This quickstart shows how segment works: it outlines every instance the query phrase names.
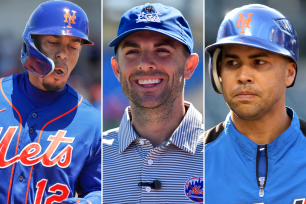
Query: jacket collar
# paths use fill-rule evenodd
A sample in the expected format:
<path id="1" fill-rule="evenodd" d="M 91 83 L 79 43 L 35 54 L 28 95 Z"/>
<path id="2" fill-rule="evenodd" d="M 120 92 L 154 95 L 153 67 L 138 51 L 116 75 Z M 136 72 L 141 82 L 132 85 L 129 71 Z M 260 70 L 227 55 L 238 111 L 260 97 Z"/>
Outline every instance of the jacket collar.
<path id="1" fill-rule="evenodd" d="M 286 110 L 287 110 L 287 114 L 292 118 L 291 124 L 287 130 L 280 135 L 272 142 L 267 145 L 268 147 L 268 152 L 272 155 L 276 153 L 281 150 L 284 146 L 288 144 L 295 139 L 300 131 L 300 125 L 299 120 L 295 112 L 291 109 L 287 107 Z M 244 135 L 239 132 L 234 125 L 231 118 L 230 113 L 229 113 L 225 121 L 225 127 L 224 131 L 228 136 L 232 137 L 233 141 L 238 144 L 244 152 L 248 154 L 253 156 L 256 155 L 257 148 L 257 144 L 252 141 Z"/>

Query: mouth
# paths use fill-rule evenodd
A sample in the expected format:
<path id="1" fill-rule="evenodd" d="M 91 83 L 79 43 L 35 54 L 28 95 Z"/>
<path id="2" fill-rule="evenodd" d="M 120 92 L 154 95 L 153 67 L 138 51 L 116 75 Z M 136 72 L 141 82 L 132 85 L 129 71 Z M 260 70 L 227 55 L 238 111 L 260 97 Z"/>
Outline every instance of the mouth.
<path id="1" fill-rule="evenodd" d="M 162 79 L 145 79 L 141 80 L 137 80 L 137 83 L 142 86 L 145 87 L 152 87 L 161 83 Z"/>
<path id="2" fill-rule="evenodd" d="M 64 71 L 62 69 L 56 68 L 55 67 L 54 72 L 58 74 L 56 75 L 63 75 L 64 73 Z"/>
<path id="3" fill-rule="evenodd" d="M 246 100 L 254 98 L 254 97 L 258 95 L 254 93 L 249 91 L 241 91 L 239 92 L 235 95 L 235 96 L 240 99 Z"/>
<path id="4" fill-rule="evenodd" d="M 67 70 L 67 66 L 65 65 L 59 64 L 55 64 L 54 72 L 59 76 L 61 76 L 65 75 L 65 70 Z"/>

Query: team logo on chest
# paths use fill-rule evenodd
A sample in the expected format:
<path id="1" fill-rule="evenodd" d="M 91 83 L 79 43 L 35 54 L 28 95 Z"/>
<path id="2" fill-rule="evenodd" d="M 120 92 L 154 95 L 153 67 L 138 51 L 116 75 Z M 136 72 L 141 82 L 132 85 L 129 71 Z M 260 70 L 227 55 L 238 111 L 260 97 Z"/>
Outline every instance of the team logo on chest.
<path id="1" fill-rule="evenodd" d="M 71 16 L 70 12 L 69 11 L 71 10 L 67 9 L 64 9 L 66 13 L 64 15 L 65 19 L 64 22 L 68 23 L 67 29 L 68 28 L 73 28 L 71 27 L 71 23 L 74 24 L 75 24 L 74 20 L 76 19 L 75 13 L 77 12 L 72 10 L 73 15 Z"/>
<path id="2" fill-rule="evenodd" d="M 203 201 L 203 177 L 193 177 L 186 182 L 185 187 L 185 194 L 188 198 L 194 202 L 202 203 Z"/>
<path id="3" fill-rule="evenodd" d="M 41 162 L 43 166 L 50 167 L 57 165 L 62 168 L 65 168 L 69 166 L 71 162 L 72 153 L 73 147 L 68 144 L 59 154 L 54 156 L 54 154 L 60 143 L 72 143 L 75 138 L 69 137 L 65 137 L 66 131 L 60 130 L 59 129 L 55 135 L 50 135 L 47 140 L 51 142 L 43 154 L 37 156 L 41 151 L 41 145 L 35 142 L 29 144 L 22 149 L 20 153 L 13 157 L 7 160 L 6 156 L 13 137 L 18 129 L 18 126 L 10 126 L 3 136 L 0 142 L 0 168 L 6 168 L 16 162 L 20 161 L 23 165 L 27 166 L 31 166 Z M 1 134 L 3 127 L 0 127 L 0 134 Z"/>
<path id="4" fill-rule="evenodd" d="M 253 13 L 247 13 L 248 17 L 246 20 L 243 15 L 245 14 L 243 13 L 239 13 L 239 18 L 237 20 L 238 23 L 236 27 L 239 28 L 241 27 L 241 29 L 240 33 L 245 33 L 244 27 L 245 28 L 249 28 L 252 27 L 248 24 L 250 24 L 251 21 L 252 23 L 251 15 L 252 17 Z"/>

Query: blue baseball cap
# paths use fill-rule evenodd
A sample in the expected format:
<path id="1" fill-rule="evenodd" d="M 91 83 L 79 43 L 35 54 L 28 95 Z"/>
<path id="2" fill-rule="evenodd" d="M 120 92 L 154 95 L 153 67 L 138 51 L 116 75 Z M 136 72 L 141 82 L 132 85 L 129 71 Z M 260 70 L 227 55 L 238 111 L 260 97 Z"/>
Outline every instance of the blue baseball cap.
<path id="1" fill-rule="evenodd" d="M 154 31 L 163 34 L 172 38 L 180 42 L 186 46 L 191 53 L 193 53 L 193 39 L 191 31 L 188 23 L 181 13 L 181 12 L 176 9 L 175 8 L 158 3 L 150 4 L 152 3 L 147 3 L 144 5 L 138 6 L 131 9 L 124 13 L 121 18 L 116 38 L 110 42 L 109 47 L 113 47 L 116 52 L 116 48 L 120 43 L 123 40 L 129 35 L 135 32 L 145 30 Z"/>

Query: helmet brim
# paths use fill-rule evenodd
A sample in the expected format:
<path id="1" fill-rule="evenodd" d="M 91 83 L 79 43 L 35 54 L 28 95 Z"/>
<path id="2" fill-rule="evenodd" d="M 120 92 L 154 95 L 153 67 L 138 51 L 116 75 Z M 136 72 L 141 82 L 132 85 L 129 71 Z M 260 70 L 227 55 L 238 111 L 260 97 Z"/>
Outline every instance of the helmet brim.
<path id="1" fill-rule="evenodd" d="M 233 36 L 221 39 L 218 43 L 215 43 L 206 47 L 205 50 L 207 53 L 212 54 L 216 49 L 217 48 L 221 48 L 222 46 L 231 44 L 248 46 L 257 48 L 272 52 L 278 54 L 288 57 L 290 56 L 294 56 L 294 53 L 292 53 L 280 46 L 272 42 L 270 43 L 265 42 L 267 41 L 263 41 L 258 38 L 249 36 L 245 37 L 241 36 Z M 289 57 L 294 61 L 297 65 L 297 63 L 294 57 Z"/>

